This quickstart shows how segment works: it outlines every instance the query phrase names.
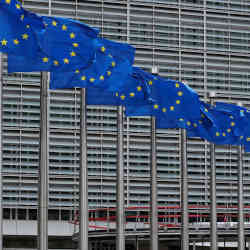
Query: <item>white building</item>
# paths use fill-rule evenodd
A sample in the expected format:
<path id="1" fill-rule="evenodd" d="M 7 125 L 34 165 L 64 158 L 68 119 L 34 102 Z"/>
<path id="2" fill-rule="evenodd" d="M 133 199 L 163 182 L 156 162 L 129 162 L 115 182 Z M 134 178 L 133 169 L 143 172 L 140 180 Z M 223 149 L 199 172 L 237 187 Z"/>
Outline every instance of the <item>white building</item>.
<path id="1" fill-rule="evenodd" d="M 40 14 L 75 18 L 100 29 L 102 35 L 111 40 L 128 43 L 136 47 L 135 65 L 149 71 L 153 64 L 159 66 L 161 76 L 187 82 L 205 101 L 209 91 L 216 91 L 218 101 L 234 103 L 241 101 L 245 107 L 249 107 L 250 85 L 250 2 L 243 0 L 130 0 L 86 0 L 82 1 L 60 0 L 23 0 L 26 9 Z M 39 145 L 40 113 L 40 74 L 36 73 L 10 74 L 4 73 L 3 94 L 3 192 L 4 218 L 9 226 L 4 228 L 6 235 L 18 235 L 19 220 L 28 220 L 32 224 L 37 217 Z M 64 224 L 73 219 L 78 203 L 79 149 L 79 105 L 80 101 L 79 90 L 49 91 L 49 209 L 49 219 Z M 116 107 L 88 106 L 88 157 L 89 179 L 89 208 L 115 207 L 116 145 Z M 126 118 L 124 128 L 124 143 L 126 206 L 148 206 L 149 199 L 150 127 L 150 119 L 146 118 Z M 180 133 L 178 129 L 157 131 L 158 200 L 160 206 L 180 205 Z M 209 204 L 209 144 L 197 138 L 188 139 L 189 199 L 189 205 L 205 206 Z M 217 183 L 217 205 L 228 206 L 237 205 L 237 161 L 236 147 L 226 146 L 217 146 L 216 151 Z M 250 182 L 250 154 L 244 154 L 244 193 L 245 205 L 250 205 L 250 191 L 248 187 Z M 68 234 L 74 229 L 70 224 Z"/>

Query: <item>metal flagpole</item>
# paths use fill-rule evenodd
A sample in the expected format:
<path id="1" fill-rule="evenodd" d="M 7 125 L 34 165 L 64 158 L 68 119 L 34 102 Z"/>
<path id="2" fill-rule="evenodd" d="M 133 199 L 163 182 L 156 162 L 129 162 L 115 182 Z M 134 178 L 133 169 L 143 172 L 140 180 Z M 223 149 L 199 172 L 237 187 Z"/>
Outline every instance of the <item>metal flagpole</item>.
<path id="1" fill-rule="evenodd" d="M 79 219 L 79 245 L 80 250 L 88 250 L 88 231 L 89 223 L 88 200 L 88 179 L 87 156 L 87 123 L 86 119 L 87 119 L 86 96 L 86 90 L 87 89 L 83 88 L 80 91 L 81 95 L 80 120 L 80 166 L 79 195 L 80 204 Z"/>
<path id="2" fill-rule="evenodd" d="M 0 90 L 0 147 L 3 148 L 2 137 L 2 129 L 3 117 L 2 106 L 3 108 L 2 102 L 2 98 L 3 92 L 2 94 L 3 84 L 3 55 L 4 54 L 0 53 L 0 85 L 1 83 Z M 1 149 L 0 151 L 0 250 L 4 249 L 3 248 L 3 223 L 2 198 L 2 158 L 3 154 Z"/>
<path id="3" fill-rule="evenodd" d="M 151 156 L 150 154 L 151 160 L 151 173 L 150 178 L 151 176 L 150 183 L 150 234 L 150 249 L 153 250 L 158 250 L 158 209 L 157 188 L 157 171 L 156 150 L 156 129 L 155 118 L 153 115 L 151 118 Z M 158 69 L 155 65 L 152 69 L 152 73 L 153 75 L 157 75 L 158 73 Z"/>
<path id="4" fill-rule="evenodd" d="M 212 143 L 210 143 L 210 238 L 210 249 L 215 250 L 219 249 L 218 248 L 217 239 L 217 219 L 216 200 L 216 175 L 215 156 L 215 145 Z M 209 96 L 211 105 L 213 105 L 214 101 L 213 99 L 215 96 L 215 92 L 209 92 Z"/>
<path id="5" fill-rule="evenodd" d="M 40 93 L 40 155 L 39 164 L 40 162 L 39 171 L 39 209 L 38 214 L 39 212 L 38 221 L 38 250 L 48 250 L 48 82 L 49 74 L 46 72 L 41 72 Z"/>
<path id="6" fill-rule="evenodd" d="M 116 210 L 116 220 L 117 234 L 116 245 L 116 249 L 123 250 L 125 250 L 125 235 L 124 228 L 125 224 L 124 205 L 124 172 L 123 151 L 123 108 L 124 107 L 120 106 L 117 109 L 117 115 L 118 113 L 117 122 L 117 165 L 116 190 L 116 197 L 117 201 Z"/>
<path id="7" fill-rule="evenodd" d="M 187 140 L 186 131 L 185 129 L 181 129 L 181 214 L 182 218 L 181 237 L 181 249 L 184 250 L 188 250 L 189 248 L 189 225 L 188 198 L 188 179 L 187 158 Z"/>
<path id="8" fill-rule="evenodd" d="M 244 207 L 243 188 L 243 150 L 241 145 L 239 146 L 238 147 L 238 153 L 237 151 L 238 157 L 238 250 L 244 250 L 245 248 L 245 244 L 244 225 Z M 238 106 L 242 106 L 242 103 L 238 103 Z"/>

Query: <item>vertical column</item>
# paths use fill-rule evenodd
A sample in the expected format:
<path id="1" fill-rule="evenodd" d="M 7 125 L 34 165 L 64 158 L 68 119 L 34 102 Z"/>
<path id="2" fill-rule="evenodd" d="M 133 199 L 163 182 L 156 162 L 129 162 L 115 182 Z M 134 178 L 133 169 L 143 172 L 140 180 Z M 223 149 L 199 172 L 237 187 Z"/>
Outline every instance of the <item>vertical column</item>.
<path id="1" fill-rule="evenodd" d="M 243 150 L 241 145 L 239 146 L 238 147 L 237 153 L 238 155 L 238 179 L 238 250 L 245 250 L 245 245 L 244 247 L 245 242 L 244 227 L 244 205 L 243 186 Z M 242 106 L 242 102 L 241 104 L 239 101 L 238 106 Z"/>
<path id="2" fill-rule="evenodd" d="M 214 250 L 218 250 L 217 243 L 217 219 L 216 200 L 216 175 L 215 156 L 215 145 L 212 143 L 210 143 L 210 249 Z M 211 105 L 215 104 L 214 103 L 215 92 L 211 92 L 209 93 L 210 101 Z"/>
<path id="3" fill-rule="evenodd" d="M 39 212 L 38 221 L 38 250 L 48 250 L 48 177 L 49 179 L 48 170 L 48 82 L 49 74 L 46 72 L 41 72 L 40 93 L 40 155 L 39 164 L 40 162 L 39 169 L 39 205 L 38 214 Z"/>
<path id="4" fill-rule="evenodd" d="M 123 151 L 123 107 L 119 106 L 117 111 L 118 115 L 117 120 L 117 134 L 118 132 L 117 139 L 117 175 L 116 182 L 117 180 L 116 187 L 117 187 L 116 194 L 117 203 L 116 214 L 117 235 L 116 244 L 116 249 L 123 250 L 125 250 L 125 235 L 124 228 L 125 224 L 124 203 L 124 172 Z"/>
<path id="5" fill-rule="evenodd" d="M 2 94 L 3 84 L 3 55 L 4 54 L 0 53 L 0 147 L 3 148 L 2 137 L 3 116 L 3 107 L 2 100 L 3 92 Z M 2 160 L 3 154 L 1 149 L 0 151 L 0 250 L 4 249 L 3 248 L 3 219 L 2 194 Z"/>
<path id="6" fill-rule="evenodd" d="M 81 92 L 80 123 L 80 178 L 79 182 L 80 188 L 79 186 L 80 191 L 79 196 L 80 201 L 79 222 L 79 245 L 80 250 L 88 250 L 88 229 L 89 223 L 88 200 L 88 179 L 87 156 L 87 118 L 86 95 L 86 90 L 87 89 L 83 88 L 79 91 Z"/>
<path id="7" fill-rule="evenodd" d="M 158 250 L 158 209 L 157 188 L 157 171 L 156 150 L 156 130 L 155 117 L 152 116 L 151 119 L 151 156 L 150 154 L 151 160 L 151 165 L 150 186 L 150 249 L 153 250 Z M 157 76 L 158 72 L 158 67 L 154 66 L 152 68 L 152 74 Z"/>
<path id="8" fill-rule="evenodd" d="M 187 140 L 186 131 L 185 129 L 181 129 L 181 215 L 182 219 L 181 236 L 181 249 L 184 250 L 188 250 L 189 248 L 189 224 L 188 197 L 188 179 L 187 158 Z"/>

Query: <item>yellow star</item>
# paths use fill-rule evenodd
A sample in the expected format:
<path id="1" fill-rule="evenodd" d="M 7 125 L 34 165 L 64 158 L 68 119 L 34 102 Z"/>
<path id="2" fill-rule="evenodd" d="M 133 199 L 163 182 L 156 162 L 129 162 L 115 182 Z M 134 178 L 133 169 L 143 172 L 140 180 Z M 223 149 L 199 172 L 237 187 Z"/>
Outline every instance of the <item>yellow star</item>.
<path id="1" fill-rule="evenodd" d="M 106 50 L 106 49 L 103 45 L 101 48 L 101 52 L 105 52 Z"/>
<path id="2" fill-rule="evenodd" d="M 154 109 L 158 109 L 159 107 L 156 103 L 154 106 Z"/>
<path id="3" fill-rule="evenodd" d="M 240 136 L 241 141 L 243 138 L 243 136 Z"/>
<path id="4" fill-rule="evenodd" d="M 57 26 L 57 22 L 56 21 L 52 21 L 52 25 L 55 26 Z"/>
<path id="5" fill-rule="evenodd" d="M 75 38 L 75 34 L 73 33 L 74 32 L 70 33 L 70 38 L 73 39 Z"/>
<path id="6" fill-rule="evenodd" d="M 115 67 L 116 65 L 117 64 L 113 61 L 112 63 L 112 67 Z"/>
<path id="7" fill-rule="evenodd" d="M 180 87 L 179 83 L 177 83 L 175 84 L 176 88 L 179 88 Z"/>
<path id="8" fill-rule="evenodd" d="M 26 25 L 26 28 L 29 29 L 30 27 L 30 25 Z"/>
<path id="9" fill-rule="evenodd" d="M 179 118 L 179 121 L 184 121 L 184 119 L 183 118 Z"/>
<path id="10" fill-rule="evenodd" d="M 203 123 L 202 120 L 199 120 L 199 123 L 202 124 Z"/>
<path id="11" fill-rule="evenodd" d="M 170 106 L 170 110 L 173 111 L 174 110 L 174 106 Z"/>
<path id="12" fill-rule="evenodd" d="M 65 31 L 67 30 L 67 26 L 66 25 L 62 25 L 62 30 Z"/>
<path id="13" fill-rule="evenodd" d="M 73 43 L 73 45 L 72 43 L 73 47 L 78 47 L 80 45 L 77 43 Z"/>
<path id="14" fill-rule="evenodd" d="M 135 95 L 132 91 L 130 94 L 130 97 L 134 97 Z"/>
<path id="15" fill-rule="evenodd" d="M 149 81 L 148 84 L 151 85 L 154 83 L 151 81 Z"/>
<path id="16" fill-rule="evenodd" d="M 121 95 L 120 97 L 123 101 L 125 99 L 125 95 Z"/>
<path id="17" fill-rule="evenodd" d="M 44 57 L 43 60 L 44 63 L 46 63 L 50 60 L 46 57 Z"/>
<path id="18" fill-rule="evenodd" d="M 1 41 L 2 46 L 7 46 L 8 41 L 4 39 Z"/>
<path id="19" fill-rule="evenodd" d="M 21 15 L 20 20 L 23 21 L 24 19 L 24 15 Z"/>
<path id="20" fill-rule="evenodd" d="M 195 127 L 197 127 L 197 124 L 195 123 L 192 125 Z"/>
<path id="21" fill-rule="evenodd" d="M 11 2 L 11 0 L 5 0 L 6 4 L 10 4 Z"/>
<path id="22" fill-rule="evenodd" d="M 235 122 L 232 122 L 230 123 L 232 127 L 235 126 Z"/>
<path id="23" fill-rule="evenodd" d="M 162 108 L 162 112 L 166 113 L 165 112 L 168 110 L 166 108 Z"/>
<path id="24" fill-rule="evenodd" d="M 73 50 L 70 54 L 72 58 L 73 57 L 77 55 L 76 54 Z"/>
<path id="25" fill-rule="evenodd" d="M 142 89 L 142 87 L 141 86 L 137 86 L 137 91 L 141 91 Z"/>
<path id="26" fill-rule="evenodd" d="M 187 121 L 187 125 L 190 126 L 191 124 L 191 122 L 189 121 Z"/>
<path id="27" fill-rule="evenodd" d="M 55 66 L 58 66 L 59 64 L 60 63 L 56 60 L 53 61 L 55 62 L 53 62 Z"/>
<path id="28" fill-rule="evenodd" d="M 27 35 L 26 33 L 22 35 L 22 38 L 25 40 L 27 40 L 29 36 L 28 37 L 28 33 Z"/>
<path id="29" fill-rule="evenodd" d="M 216 132 L 216 135 L 217 137 L 221 135 L 220 134 L 219 132 Z"/>
<path id="30" fill-rule="evenodd" d="M 116 95 L 117 98 L 119 95 L 119 93 L 117 91 L 115 95 Z"/>
<path id="31" fill-rule="evenodd" d="M 183 94 L 182 90 L 181 92 L 180 90 L 178 93 L 178 96 L 182 96 Z"/>
<path id="32" fill-rule="evenodd" d="M 69 64 L 69 60 L 66 58 L 63 60 L 65 64 Z"/>
<path id="33" fill-rule="evenodd" d="M 95 78 L 90 78 L 90 82 L 93 83 L 95 80 Z"/>
<path id="34" fill-rule="evenodd" d="M 99 79 L 102 80 L 104 80 L 104 76 L 102 74 Z"/>
<path id="35" fill-rule="evenodd" d="M 81 79 L 81 80 L 85 81 L 86 80 L 86 76 L 82 76 Z"/>
<path id="36" fill-rule="evenodd" d="M 16 4 L 16 8 L 19 9 L 22 7 L 18 4 Z"/>
<path id="37" fill-rule="evenodd" d="M 75 71 L 76 74 L 80 73 L 80 72 L 77 68 Z"/>
<path id="38" fill-rule="evenodd" d="M 250 141 L 250 137 L 248 137 L 245 139 L 249 142 Z"/>
<path id="39" fill-rule="evenodd" d="M 14 39 L 16 40 L 13 40 L 13 43 L 16 45 L 20 44 L 19 43 L 18 39 Z"/>
<path id="40" fill-rule="evenodd" d="M 209 109 L 205 108 L 205 112 L 208 112 L 208 110 Z"/>
<path id="41" fill-rule="evenodd" d="M 111 71 L 107 71 L 107 75 L 110 76 L 111 75 Z"/>
<path id="42" fill-rule="evenodd" d="M 223 132 L 222 134 L 224 138 L 226 136 L 227 135 Z"/>
<path id="43" fill-rule="evenodd" d="M 231 131 L 230 127 L 228 130 L 227 128 L 227 132 L 230 133 Z"/>
<path id="44" fill-rule="evenodd" d="M 176 104 L 180 104 L 180 100 L 176 100 Z"/>

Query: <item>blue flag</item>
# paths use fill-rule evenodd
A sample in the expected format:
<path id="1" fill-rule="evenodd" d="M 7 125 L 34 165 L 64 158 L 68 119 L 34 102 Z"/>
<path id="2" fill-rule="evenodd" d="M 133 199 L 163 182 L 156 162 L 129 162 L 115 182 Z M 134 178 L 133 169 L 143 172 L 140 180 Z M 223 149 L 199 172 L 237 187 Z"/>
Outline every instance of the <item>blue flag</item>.
<path id="1" fill-rule="evenodd" d="M 80 68 L 85 68 L 91 64 L 92 64 L 95 59 L 96 51 L 102 49 L 102 44 L 97 40 L 98 31 L 84 24 L 74 20 L 62 18 L 48 17 L 40 17 L 34 18 L 32 13 L 26 12 L 28 13 L 24 18 L 24 20 L 30 21 L 29 28 L 36 36 L 38 49 L 32 51 L 33 55 L 32 57 L 28 56 L 9 55 L 8 60 L 8 68 L 9 72 L 45 71 L 66 72 L 72 72 Z"/>
<path id="2" fill-rule="evenodd" d="M 227 114 L 230 118 L 232 127 L 232 133 L 236 136 L 238 137 L 238 143 L 236 144 L 244 145 L 245 151 L 250 152 L 250 111 L 243 107 L 231 104 L 217 102 L 215 108 L 216 106 L 216 109 Z"/>
<path id="3" fill-rule="evenodd" d="M 134 48 L 129 45 L 115 42 L 109 41 L 105 39 L 96 39 L 96 43 L 98 48 L 95 52 L 94 58 L 88 65 L 81 67 L 80 65 L 70 72 L 64 72 L 62 75 L 60 70 L 52 72 L 51 77 L 51 81 L 50 88 L 53 89 L 63 88 L 82 87 L 87 87 L 92 86 L 111 91 L 115 91 L 122 87 L 125 83 L 129 75 L 131 75 L 132 69 L 132 65 L 134 58 Z"/>
<path id="4" fill-rule="evenodd" d="M 23 56 L 34 59 L 35 58 L 34 51 L 39 51 L 39 46 L 36 35 L 31 28 L 30 24 L 36 19 L 41 21 L 35 22 L 34 21 L 34 25 L 38 30 L 42 29 L 43 25 L 40 18 L 34 14 L 30 15 L 22 8 L 20 3 L 14 0 L 0 0 L 0 51 L 7 54 L 12 55 L 19 56 Z"/>
<path id="5" fill-rule="evenodd" d="M 243 125 L 238 122 L 237 117 L 225 111 L 225 109 L 217 107 L 217 105 L 213 106 L 202 102 L 201 109 L 202 114 L 200 121 L 196 122 L 196 126 L 189 126 L 187 129 L 187 135 L 190 137 L 199 137 L 207 140 L 210 142 L 217 144 L 224 144 L 239 145 L 243 137 L 238 134 L 237 130 L 239 129 L 238 125 Z"/>
<path id="6" fill-rule="evenodd" d="M 157 77 L 150 74 L 141 70 L 141 76 L 144 80 L 143 81 L 147 94 L 148 98 L 148 103 L 139 107 L 135 107 L 131 106 L 126 108 L 126 115 L 131 116 L 141 116 L 150 115 L 156 117 L 156 124 L 157 128 L 186 128 L 191 120 L 198 120 L 201 114 L 200 109 L 200 103 L 198 95 L 191 89 L 186 85 L 180 82 L 168 79 L 164 79 L 158 76 Z"/>

